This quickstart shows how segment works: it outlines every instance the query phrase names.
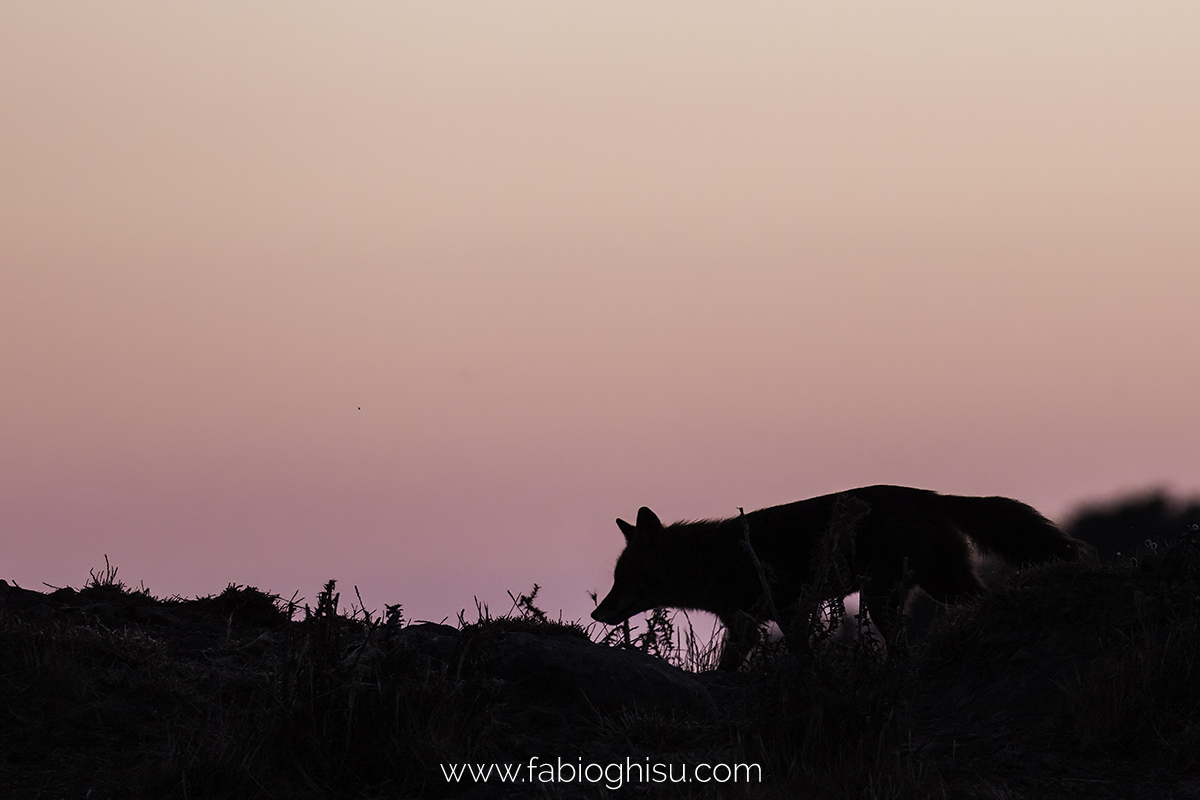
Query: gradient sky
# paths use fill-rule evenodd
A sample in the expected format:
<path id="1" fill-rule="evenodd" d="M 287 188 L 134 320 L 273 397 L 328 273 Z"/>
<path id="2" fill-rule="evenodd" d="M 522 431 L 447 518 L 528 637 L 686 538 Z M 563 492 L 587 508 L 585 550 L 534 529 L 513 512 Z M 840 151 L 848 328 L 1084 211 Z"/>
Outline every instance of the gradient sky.
<path id="1" fill-rule="evenodd" d="M 1080 502 L 1156 485 L 1200 492 L 1200 6 L 1189 2 L 854 3 L 612 2 L 597 3 L 11 2 L 0 5 L 0 576 L 27 586 L 81 585 L 107 554 L 126 581 L 162 596 L 216 593 L 231 581 L 310 599 L 330 576 L 377 608 L 400 601 L 412 616 L 438 620 L 541 583 L 543 607 L 579 618 L 592 608 L 585 590 L 606 591 L 622 540 L 612 520 L 650 504 L 665 520 L 719 516 L 876 482 L 1023 499 L 1059 520 Z"/>

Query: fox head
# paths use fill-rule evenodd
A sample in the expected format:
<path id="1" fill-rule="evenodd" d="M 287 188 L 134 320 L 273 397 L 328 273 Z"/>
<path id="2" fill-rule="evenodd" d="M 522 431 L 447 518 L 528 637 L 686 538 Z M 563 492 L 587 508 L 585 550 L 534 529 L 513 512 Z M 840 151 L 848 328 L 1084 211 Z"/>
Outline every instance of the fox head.
<path id="1" fill-rule="evenodd" d="M 667 574 L 671 561 L 663 546 L 664 528 L 658 517 L 648 507 L 641 507 L 638 512 L 636 526 L 621 519 L 615 521 L 626 538 L 626 547 L 618 559 L 615 569 L 613 587 L 591 614 L 593 619 L 606 624 L 620 624 L 636 614 L 670 604 L 667 589 L 670 582 Z"/>

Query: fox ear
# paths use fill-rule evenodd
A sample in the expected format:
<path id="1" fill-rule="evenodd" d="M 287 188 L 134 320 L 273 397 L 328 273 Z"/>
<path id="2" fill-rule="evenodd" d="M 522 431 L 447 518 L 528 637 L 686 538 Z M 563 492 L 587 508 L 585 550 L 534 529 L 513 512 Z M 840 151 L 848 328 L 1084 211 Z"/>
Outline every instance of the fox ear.
<path id="1" fill-rule="evenodd" d="M 640 533 L 645 534 L 653 534 L 661 531 L 663 527 L 661 522 L 655 513 L 647 507 L 640 507 L 637 518 L 637 528 Z"/>
<path id="2" fill-rule="evenodd" d="M 618 518 L 616 522 L 626 539 L 627 543 L 631 543 L 636 539 L 644 539 L 660 533 L 663 529 L 661 522 L 654 512 L 647 507 L 641 507 L 638 513 L 636 526 Z"/>

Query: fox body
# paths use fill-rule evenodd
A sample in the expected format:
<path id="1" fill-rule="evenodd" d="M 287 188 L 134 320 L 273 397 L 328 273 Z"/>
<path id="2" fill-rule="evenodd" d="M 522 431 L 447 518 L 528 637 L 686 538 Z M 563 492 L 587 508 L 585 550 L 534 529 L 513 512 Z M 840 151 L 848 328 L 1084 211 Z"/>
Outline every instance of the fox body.
<path id="1" fill-rule="evenodd" d="M 916 585 L 943 604 L 980 593 L 984 589 L 976 572 L 970 542 L 981 552 L 996 554 L 1012 564 L 1058 559 L 1073 560 L 1088 546 L 1066 535 L 1033 508 L 1010 498 L 943 495 L 923 489 L 877 485 L 763 509 L 730 519 L 676 522 L 665 527 L 650 508 L 640 508 L 635 525 L 616 520 L 627 542 L 615 568 L 613 588 L 592 613 L 594 620 L 616 625 L 637 614 L 660 606 L 702 610 L 716 614 L 728 631 L 720 668 L 736 669 L 756 637 L 758 624 L 796 607 L 805 591 L 822 593 L 825 599 L 861 591 L 860 600 L 887 641 L 890 635 L 888 598 L 899 587 L 905 596 Z M 834 552 L 843 568 L 825 576 L 818 573 Z M 744 546 L 747 526 L 751 548 Z"/>

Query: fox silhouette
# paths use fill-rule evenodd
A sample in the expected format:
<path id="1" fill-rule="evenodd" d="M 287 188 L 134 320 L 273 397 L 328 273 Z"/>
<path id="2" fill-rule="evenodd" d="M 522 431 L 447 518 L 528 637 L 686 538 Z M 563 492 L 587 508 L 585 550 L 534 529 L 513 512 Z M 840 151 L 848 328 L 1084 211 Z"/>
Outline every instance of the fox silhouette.
<path id="1" fill-rule="evenodd" d="M 728 632 L 718 667 L 737 670 L 757 638 L 759 624 L 795 609 L 806 589 L 827 599 L 860 591 L 860 600 L 887 643 L 894 628 L 887 600 L 899 588 L 901 605 L 916 586 L 943 604 L 979 594 L 984 588 L 976 572 L 971 543 L 982 553 L 992 553 L 1015 565 L 1052 559 L 1075 560 L 1089 546 L 1068 536 L 1033 508 L 1012 498 L 945 495 L 918 488 L 876 485 L 753 511 L 741 517 L 663 524 L 647 506 L 639 509 L 635 524 L 616 519 L 627 543 L 615 566 L 613 587 L 591 614 L 596 621 L 619 625 L 635 614 L 662 606 L 707 611 L 718 617 Z M 816 574 L 835 555 L 840 568 Z M 744 545 L 747 527 L 750 547 Z"/>

